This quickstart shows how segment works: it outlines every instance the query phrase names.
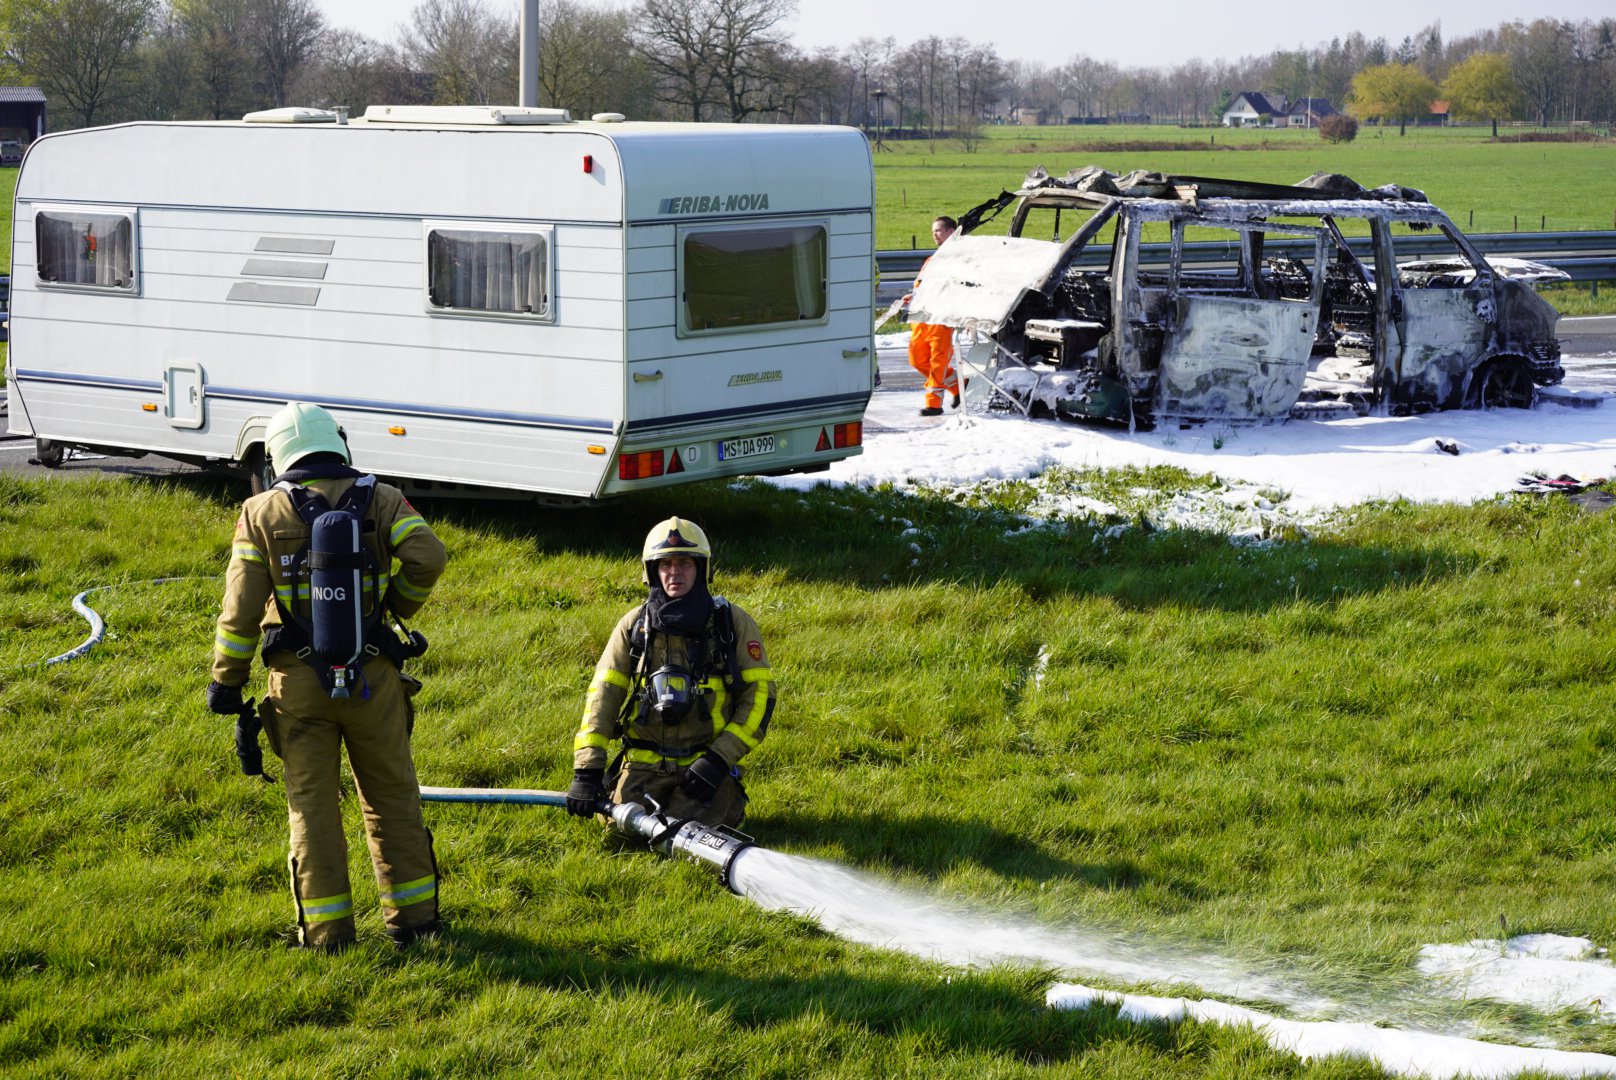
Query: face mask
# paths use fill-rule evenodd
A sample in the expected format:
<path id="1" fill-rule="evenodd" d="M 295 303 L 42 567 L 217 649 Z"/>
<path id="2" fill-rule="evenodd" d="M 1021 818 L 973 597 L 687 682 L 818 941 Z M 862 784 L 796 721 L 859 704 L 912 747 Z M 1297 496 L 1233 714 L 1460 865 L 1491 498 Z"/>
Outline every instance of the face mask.
<path id="1" fill-rule="evenodd" d="M 678 723 L 688 712 L 696 695 L 696 680 L 691 673 L 681 668 L 666 666 L 659 669 L 651 675 L 648 686 L 651 707 L 661 721 L 666 724 Z"/>

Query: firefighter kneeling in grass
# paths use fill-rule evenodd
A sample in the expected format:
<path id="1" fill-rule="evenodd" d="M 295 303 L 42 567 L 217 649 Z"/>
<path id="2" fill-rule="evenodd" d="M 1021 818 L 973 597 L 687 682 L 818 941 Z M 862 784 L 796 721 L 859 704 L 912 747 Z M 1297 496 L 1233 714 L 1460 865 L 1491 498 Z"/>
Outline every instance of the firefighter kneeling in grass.
<path id="1" fill-rule="evenodd" d="M 619 620 L 599 661 L 587 698 L 582 724 L 574 740 L 574 778 L 567 794 L 567 810 L 578 816 L 592 815 L 609 788 L 616 802 L 635 802 L 681 820 L 693 819 L 709 825 L 740 825 L 747 802 L 738 761 L 763 741 L 775 704 L 775 687 L 756 621 L 709 590 L 712 550 L 701 528 L 677 516 L 656 525 L 645 540 L 642 556 L 649 600 Z M 621 740 L 621 751 L 607 768 L 610 741 Z"/>
<path id="2" fill-rule="evenodd" d="M 430 834 L 425 827 L 409 742 L 413 713 L 400 663 L 425 649 L 418 633 L 401 642 L 386 617 L 408 618 L 420 609 L 446 565 L 445 547 L 399 491 L 351 468 L 345 435 L 330 414 L 320 407 L 293 402 L 270 418 L 265 445 L 279 474 L 272 489 L 247 500 L 238 518 L 217 632 L 208 708 L 226 716 L 243 712 L 242 692 L 259 639 L 268 673 L 268 700 L 260 710 L 271 747 L 282 758 L 289 811 L 291 881 L 302 947 L 333 952 L 353 943 L 356 931 L 339 794 L 342 748 L 345 744 L 362 810 L 387 933 L 400 948 L 439 930 L 437 875 Z"/>

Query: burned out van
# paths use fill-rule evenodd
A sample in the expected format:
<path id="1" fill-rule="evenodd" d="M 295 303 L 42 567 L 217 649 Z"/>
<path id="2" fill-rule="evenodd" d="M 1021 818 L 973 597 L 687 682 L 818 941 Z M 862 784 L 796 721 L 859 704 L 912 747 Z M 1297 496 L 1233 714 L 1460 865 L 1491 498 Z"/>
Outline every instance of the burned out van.
<path id="1" fill-rule="evenodd" d="M 962 369 L 974 378 L 969 398 L 1013 405 L 1029 413 L 1147 425 L 1158 422 L 1258 422 L 1310 415 L 1532 405 L 1538 388 L 1562 379 L 1555 309 L 1533 291 L 1533 282 L 1566 276 L 1553 268 L 1517 260 L 1488 261 L 1419 191 L 1394 185 L 1369 191 L 1341 175 L 1319 174 L 1293 186 L 1149 173 L 1118 177 L 1092 166 L 1055 180 L 1038 169 L 1020 187 L 965 214 L 961 230 L 934 254 L 914 292 L 910 318 L 976 332 L 956 335 Z M 1011 209 L 1008 235 L 985 235 L 978 226 Z"/>

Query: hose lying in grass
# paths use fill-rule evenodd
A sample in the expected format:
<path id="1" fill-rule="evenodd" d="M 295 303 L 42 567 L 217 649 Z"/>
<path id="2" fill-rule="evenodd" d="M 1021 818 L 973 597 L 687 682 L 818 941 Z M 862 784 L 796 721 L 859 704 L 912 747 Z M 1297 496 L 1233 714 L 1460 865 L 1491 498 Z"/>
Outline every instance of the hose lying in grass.
<path id="1" fill-rule="evenodd" d="M 98 613 L 85 602 L 85 598 L 92 593 L 133 584 L 160 584 L 190 580 L 204 580 L 196 576 L 156 578 L 143 582 L 128 582 L 92 587 L 75 596 L 71 601 L 73 609 L 90 624 L 90 635 L 74 649 L 29 666 L 46 666 L 70 661 L 88 654 L 91 649 L 103 640 L 105 625 Z"/>

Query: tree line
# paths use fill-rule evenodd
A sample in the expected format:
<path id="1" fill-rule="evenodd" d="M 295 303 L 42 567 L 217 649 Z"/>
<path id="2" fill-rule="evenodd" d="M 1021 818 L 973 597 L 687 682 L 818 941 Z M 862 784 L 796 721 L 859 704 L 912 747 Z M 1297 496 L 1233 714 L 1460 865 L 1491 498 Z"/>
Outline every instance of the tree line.
<path id="1" fill-rule="evenodd" d="M 802 50 L 787 31 L 795 0 L 643 0 L 632 6 L 602 9 L 573 0 L 542 0 L 539 100 L 582 117 L 608 110 L 639 119 L 837 123 L 855 125 L 893 137 L 958 137 L 969 145 L 989 122 L 1059 122 L 1076 117 L 1210 124 L 1240 91 L 1326 99 L 1361 116 L 1411 120 L 1440 92 L 1451 95 L 1458 118 L 1609 123 L 1616 118 L 1616 19 L 1517 21 L 1445 42 L 1438 22 L 1395 45 L 1356 33 L 1314 48 L 1157 67 L 1126 67 L 1081 54 L 1058 66 L 1001 58 L 991 44 L 932 36 L 903 45 L 894 38 L 861 37 L 841 49 Z M 518 20 L 488 0 L 426 0 L 411 9 L 394 42 L 329 23 L 314 0 L 0 0 L 0 80 L 42 88 L 51 105 L 54 126 L 85 126 L 137 119 L 217 119 L 289 104 L 362 109 L 369 104 L 510 104 L 518 100 Z"/>

